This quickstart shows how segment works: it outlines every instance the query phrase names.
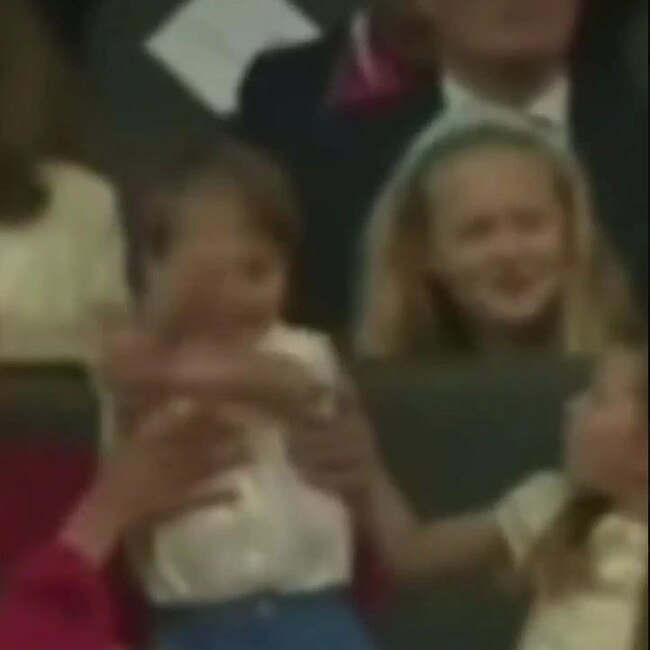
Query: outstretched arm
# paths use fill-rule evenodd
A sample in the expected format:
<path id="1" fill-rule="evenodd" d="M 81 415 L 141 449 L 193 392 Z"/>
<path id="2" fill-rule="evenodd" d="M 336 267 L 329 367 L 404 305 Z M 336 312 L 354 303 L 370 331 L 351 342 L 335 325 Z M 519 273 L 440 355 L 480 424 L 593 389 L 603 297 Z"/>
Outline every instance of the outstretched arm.
<path id="1" fill-rule="evenodd" d="M 385 472 L 379 472 L 361 521 L 367 534 L 374 539 L 387 566 L 399 581 L 411 583 L 446 578 L 453 578 L 490 572 L 498 567 L 507 565 L 508 549 L 496 516 L 490 511 L 470 513 L 460 516 L 425 522 L 416 515 L 399 489 Z"/>
<path id="2" fill-rule="evenodd" d="M 386 570 L 399 581 L 411 582 L 492 570 L 507 562 L 508 554 L 507 545 L 496 515 L 489 511 L 426 523 L 418 517 L 392 478 L 381 457 L 373 428 L 355 396 L 348 391 L 342 403 L 340 415 L 333 424 L 323 427 L 313 427 L 293 437 L 293 457 L 298 467 L 309 481 L 322 489 L 339 495 L 349 504 L 362 538 L 375 549 Z"/>

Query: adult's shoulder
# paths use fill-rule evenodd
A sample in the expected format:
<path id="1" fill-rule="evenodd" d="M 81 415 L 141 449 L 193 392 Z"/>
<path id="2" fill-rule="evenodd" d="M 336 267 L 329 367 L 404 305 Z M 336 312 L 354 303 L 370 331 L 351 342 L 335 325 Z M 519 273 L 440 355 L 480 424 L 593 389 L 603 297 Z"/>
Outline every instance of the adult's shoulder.
<path id="1" fill-rule="evenodd" d="M 245 89 L 255 83 L 265 83 L 281 81 L 292 81 L 297 77 L 312 76 L 325 66 L 329 67 L 339 52 L 342 36 L 342 30 L 335 30 L 317 39 L 305 43 L 281 46 L 263 52 L 256 57 L 249 68 L 244 80 L 243 88 Z"/>
<path id="2" fill-rule="evenodd" d="M 123 239 L 122 226 L 119 216 L 119 202 L 116 187 L 109 178 L 83 165 L 62 160 L 48 160 L 41 165 L 41 174 L 45 181 L 49 194 L 48 219 L 50 223 L 55 222 L 62 228 L 69 232 L 74 232 L 77 239 L 87 242 L 92 255 L 98 245 L 110 246 L 109 242 Z"/>
<path id="3" fill-rule="evenodd" d="M 341 51 L 344 40 L 344 30 L 336 30 L 313 41 L 296 45 L 285 46 L 265 51 L 258 55 L 249 67 L 244 77 L 240 88 L 239 117 L 244 130 L 260 119 L 262 113 L 273 113 L 273 107 L 278 106 L 283 113 L 288 107 L 294 106 L 302 107 L 306 104 L 320 101 L 326 89 Z"/>
<path id="4" fill-rule="evenodd" d="M 56 193 L 74 194 L 77 199 L 81 201 L 85 196 L 101 203 L 114 201 L 116 194 L 115 186 L 108 177 L 86 166 L 73 162 L 61 160 L 47 160 L 41 165 L 42 173 L 50 189 Z"/>

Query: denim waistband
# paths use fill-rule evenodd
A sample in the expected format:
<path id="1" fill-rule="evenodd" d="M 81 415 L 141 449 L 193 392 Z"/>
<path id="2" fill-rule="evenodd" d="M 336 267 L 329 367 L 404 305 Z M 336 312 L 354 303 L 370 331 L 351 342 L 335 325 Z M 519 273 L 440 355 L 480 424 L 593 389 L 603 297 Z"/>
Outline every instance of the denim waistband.
<path id="1" fill-rule="evenodd" d="M 335 588 L 311 593 L 284 594 L 269 592 L 233 601 L 209 603 L 192 603 L 180 605 L 158 605 L 154 610 L 154 616 L 159 624 L 179 624 L 208 619 L 214 622 L 221 620 L 230 622 L 273 617 L 299 610 L 346 607 L 350 606 L 349 592 L 345 589 Z"/>

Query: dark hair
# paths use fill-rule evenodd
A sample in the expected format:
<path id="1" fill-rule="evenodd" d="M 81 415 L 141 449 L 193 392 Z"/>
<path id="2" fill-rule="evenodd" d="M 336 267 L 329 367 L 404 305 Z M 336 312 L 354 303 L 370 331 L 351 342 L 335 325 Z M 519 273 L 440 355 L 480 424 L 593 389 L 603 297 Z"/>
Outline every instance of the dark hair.
<path id="1" fill-rule="evenodd" d="M 234 192 L 244 202 L 251 225 L 272 241 L 289 257 L 293 256 L 299 241 L 299 212 L 293 189 L 277 162 L 255 148 L 229 138 L 224 138 L 213 145 L 185 143 L 173 153 L 164 156 L 146 178 L 136 182 L 125 194 L 125 205 L 128 216 L 135 221 L 142 254 L 145 264 L 158 264 L 164 262 L 179 235 L 187 225 L 185 215 L 179 213 L 179 202 L 188 194 L 206 187 Z"/>
<path id="2" fill-rule="evenodd" d="M 0 226 L 19 226 L 37 218 L 41 211 L 47 204 L 49 197 L 48 190 L 39 177 L 35 161 L 26 153 L 18 151 L 8 146 L 4 146 L 0 142 Z"/>
<path id="3" fill-rule="evenodd" d="M 47 189 L 39 176 L 39 163 L 44 159 L 51 158 L 75 161 L 95 167 L 103 167 L 103 143 L 99 142 L 95 110 L 83 84 L 71 71 L 57 45 L 40 22 L 30 2 L 22 0 L 1 0 L 0 5 L 0 224 L 18 225 L 38 217 L 49 198 Z"/>

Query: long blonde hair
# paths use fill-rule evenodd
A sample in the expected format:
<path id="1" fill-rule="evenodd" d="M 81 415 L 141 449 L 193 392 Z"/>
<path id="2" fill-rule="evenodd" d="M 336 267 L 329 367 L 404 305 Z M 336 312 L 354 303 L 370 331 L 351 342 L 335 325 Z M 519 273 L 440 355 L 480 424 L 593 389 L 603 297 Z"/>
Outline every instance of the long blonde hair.
<path id="1" fill-rule="evenodd" d="M 558 195 L 568 215 L 568 228 L 573 268 L 562 302 L 561 347 L 568 353 L 592 354 L 601 350 L 620 324 L 624 327 L 633 314 L 631 292 L 611 252 L 595 227 L 589 188 L 581 168 L 571 155 L 516 118 L 505 117 L 497 120 L 461 121 L 451 119 L 420 136 L 380 196 L 372 214 L 365 244 L 365 272 L 360 299 L 361 311 L 355 338 L 358 354 L 372 357 L 394 357 L 413 353 L 416 343 L 424 334 L 440 346 L 460 352 L 471 349 L 469 341 L 460 341 L 457 332 L 463 328 L 448 296 L 432 294 L 428 267 L 425 259 L 431 210 L 426 191 L 428 181 L 455 156 L 489 146 L 501 146 L 527 152 L 545 162 L 554 177 Z"/>

